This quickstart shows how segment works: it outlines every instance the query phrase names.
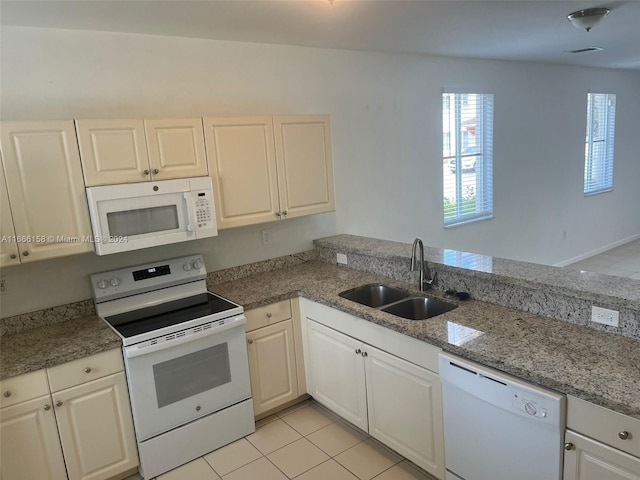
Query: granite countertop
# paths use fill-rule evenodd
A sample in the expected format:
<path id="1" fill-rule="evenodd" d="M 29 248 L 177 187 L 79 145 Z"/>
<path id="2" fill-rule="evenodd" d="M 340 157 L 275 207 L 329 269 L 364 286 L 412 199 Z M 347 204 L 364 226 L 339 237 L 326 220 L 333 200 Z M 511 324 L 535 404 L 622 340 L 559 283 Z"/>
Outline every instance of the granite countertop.
<path id="1" fill-rule="evenodd" d="M 32 329 L 10 335 L 0 337 L 0 380 L 26 373 L 57 365 L 105 351 L 121 347 L 121 340 L 97 315 L 89 315 Z"/>
<path id="2" fill-rule="evenodd" d="M 456 309 L 428 320 L 410 321 L 339 297 L 338 292 L 369 283 L 382 283 L 417 292 L 414 285 L 377 275 L 321 262 L 314 261 L 223 283 L 208 283 L 210 290 L 244 306 L 246 310 L 299 296 L 330 306 L 439 347 L 447 351 L 563 393 L 572 395 L 624 414 L 640 419 L 640 340 L 616 335 L 484 302 L 447 300 L 460 306 Z M 6 378 L 56 365 L 121 346 L 121 340 L 98 316 L 90 315 L 1 337 L 0 362 L 0 379 Z M 442 298 L 442 292 L 434 291 L 426 294 Z"/>
<path id="3" fill-rule="evenodd" d="M 428 320 L 411 321 L 338 297 L 340 291 L 370 283 L 383 283 L 417 292 L 415 286 L 381 276 L 321 262 L 310 262 L 305 264 L 224 283 L 207 285 L 210 290 L 244 306 L 246 310 L 300 295 L 434 345 L 447 351 L 545 387 L 586 400 L 621 413 L 640 419 L 640 341 L 484 302 L 447 300 L 460 306 L 456 309 Z M 442 298 L 442 292 L 433 291 L 426 294 Z"/>

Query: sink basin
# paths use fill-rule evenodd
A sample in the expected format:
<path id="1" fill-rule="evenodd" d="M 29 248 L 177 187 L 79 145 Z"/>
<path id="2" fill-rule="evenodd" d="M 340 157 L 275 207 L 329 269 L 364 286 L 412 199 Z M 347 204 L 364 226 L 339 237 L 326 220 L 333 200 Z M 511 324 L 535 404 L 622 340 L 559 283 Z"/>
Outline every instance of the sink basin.
<path id="1" fill-rule="evenodd" d="M 407 292 L 382 284 L 372 284 L 358 287 L 339 293 L 339 296 L 364 305 L 375 308 L 396 302 L 410 296 Z"/>
<path id="2" fill-rule="evenodd" d="M 381 309 L 382 311 L 411 320 L 421 320 L 433 317 L 457 308 L 457 305 L 433 298 L 419 297 L 411 297 L 393 304 Z"/>

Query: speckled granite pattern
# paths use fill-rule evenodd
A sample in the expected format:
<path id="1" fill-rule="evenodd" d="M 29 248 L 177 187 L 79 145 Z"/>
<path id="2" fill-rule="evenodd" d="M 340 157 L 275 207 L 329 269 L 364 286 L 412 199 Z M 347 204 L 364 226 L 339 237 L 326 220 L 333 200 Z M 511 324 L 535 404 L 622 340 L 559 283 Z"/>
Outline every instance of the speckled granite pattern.
<path id="1" fill-rule="evenodd" d="M 450 352 L 530 381 L 640 419 L 640 341 L 542 317 L 534 314 L 474 300 L 462 302 L 452 301 L 460 306 L 451 312 L 423 321 L 409 321 L 350 301 L 337 296 L 341 291 L 365 284 L 381 282 L 416 292 L 414 285 L 367 272 L 337 266 L 322 262 L 310 262 L 303 265 L 223 283 L 210 285 L 211 290 L 250 309 L 300 295 L 442 348 Z M 442 296 L 442 292 L 434 291 L 428 295 Z"/>
<path id="2" fill-rule="evenodd" d="M 0 319 L 0 337 L 17 333 L 27 330 L 48 325 L 54 323 L 63 322 L 73 318 L 83 317 L 96 314 L 93 300 L 82 301 L 50 308 L 10 317 Z"/>
<path id="3" fill-rule="evenodd" d="M 640 338 L 640 281 L 589 272 L 582 272 L 449 250 L 425 247 L 425 256 L 430 268 L 438 274 L 435 288 L 439 290 L 453 288 L 459 291 L 467 291 L 476 299 L 592 328 L 633 338 Z M 408 270 L 412 245 L 350 235 L 339 235 L 314 241 L 320 260 L 335 264 L 336 253 L 347 253 L 349 267 L 387 276 L 400 280 L 414 282 L 417 277 Z M 618 310 L 620 315 L 618 328 L 590 322 L 592 305 Z"/>
<path id="4" fill-rule="evenodd" d="M 235 280 L 261 273 L 270 272 L 284 268 L 302 264 L 317 259 L 317 250 L 308 251 L 244 265 L 207 273 L 207 283 L 214 284 Z"/>
<path id="5" fill-rule="evenodd" d="M 4 379 L 44 368 L 55 366 L 64 363 L 108 350 L 121 347 L 121 339 L 95 314 L 27 330 L 11 335 L 7 335 L 0 338 L 0 379 Z"/>

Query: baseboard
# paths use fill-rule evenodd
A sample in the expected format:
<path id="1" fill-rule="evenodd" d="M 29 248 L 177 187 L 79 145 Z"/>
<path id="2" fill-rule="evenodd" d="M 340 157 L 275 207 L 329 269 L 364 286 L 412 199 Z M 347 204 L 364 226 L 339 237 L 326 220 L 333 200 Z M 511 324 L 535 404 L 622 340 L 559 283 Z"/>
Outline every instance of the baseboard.
<path id="1" fill-rule="evenodd" d="M 630 237 L 617 241 L 594 250 L 585 253 L 554 264 L 553 266 L 560 267 L 566 267 L 566 266 L 586 259 L 631 242 L 640 239 L 640 233 Z"/>

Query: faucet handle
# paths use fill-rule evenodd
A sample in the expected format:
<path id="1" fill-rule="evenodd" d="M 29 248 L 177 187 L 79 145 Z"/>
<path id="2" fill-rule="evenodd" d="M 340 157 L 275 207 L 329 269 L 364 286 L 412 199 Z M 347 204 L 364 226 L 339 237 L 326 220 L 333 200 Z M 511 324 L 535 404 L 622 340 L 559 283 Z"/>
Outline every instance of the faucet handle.
<path id="1" fill-rule="evenodd" d="M 430 286 L 431 286 L 436 282 L 437 276 L 437 272 L 434 272 L 432 278 L 430 279 L 425 279 L 424 282 L 426 284 Z"/>

